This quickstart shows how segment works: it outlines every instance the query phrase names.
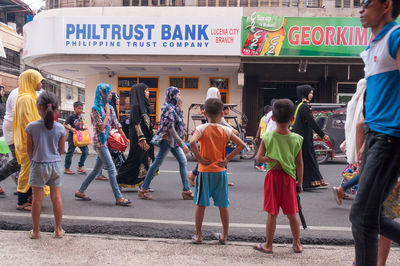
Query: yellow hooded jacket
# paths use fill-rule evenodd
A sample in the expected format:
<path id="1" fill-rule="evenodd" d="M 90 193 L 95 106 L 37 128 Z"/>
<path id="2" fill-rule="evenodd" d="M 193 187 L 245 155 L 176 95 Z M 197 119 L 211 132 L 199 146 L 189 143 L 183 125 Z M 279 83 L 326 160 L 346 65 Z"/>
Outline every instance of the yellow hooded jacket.
<path id="1" fill-rule="evenodd" d="M 18 181 L 17 192 L 26 193 L 30 187 L 28 183 L 29 179 L 30 160 L 27 151 L 27 134 L 25 131 L 26 126 L 31 122 L 41 119 L 36 105 L 37 98 L 36 91 L 37 86 L 43 79 L 42 75 L 38 71 L 30 69 L 31 70 L 24 71 L 20 76 L 18 82 L 19 92 L 13 115 L 13 136 L 17 160 L 21 167 L 19 174 Z M 48 187 L 44 190 L 46 195 L 48 193 Z"/>

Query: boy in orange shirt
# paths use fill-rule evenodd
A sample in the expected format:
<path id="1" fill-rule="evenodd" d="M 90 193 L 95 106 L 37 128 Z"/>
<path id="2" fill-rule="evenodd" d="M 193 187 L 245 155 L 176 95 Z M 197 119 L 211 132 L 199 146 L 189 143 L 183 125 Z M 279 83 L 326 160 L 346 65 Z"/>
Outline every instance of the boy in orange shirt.
<path id="1" fill-rule="evenodd" d="M 192 151 L 199 163 L 199 174 L 196 179 L 194 199 L 194 203 L 197 205 L 195 213 L 195 218 L 196 234 L 192 238 L 192 243 L 199 244 L 202 242 L 202 224 L 204 216 L 205 208 L 210 205 L 210 197 L 212 197 L 216 207 L 219 207 L 221 220 L 223 228 L 223 233 L 215 233 L 214 237 L 218 240 L 220 244 L 225 244 L 228 236 L 229 220 L 229 214 L 228 207 L 229 203 L 228 196 L 228 185 L 226 169 L 227 163 L 236 155 L 245 148 L 245 144 L 233 133 L 231 128 L 218 124 L 223 116 L 223 104 L 221 100 L 214 98 L 210 98 L 205 103 L 205 113 L 209 122 L 197 127 L 190 141 L 190 146 Z M 226 143 L 230 140 L 236 144 L 236 148 L 231 153 L 226 156 L 225 151 Z M 200 153 L 197 145 L 197 141 L 200 141 Z"/>

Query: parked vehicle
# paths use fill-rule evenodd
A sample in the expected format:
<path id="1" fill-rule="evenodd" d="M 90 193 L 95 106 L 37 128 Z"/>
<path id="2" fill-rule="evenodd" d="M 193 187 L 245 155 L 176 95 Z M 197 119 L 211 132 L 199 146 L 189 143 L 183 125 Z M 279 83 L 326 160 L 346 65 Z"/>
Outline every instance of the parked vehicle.
<path id="1" fill-rule="evenodd" d="M 231 111 L 229 115 L 224 116 L 225 120 L 235 129 L 239 132 L 239 136 L 242 141 L 246 144 L 246 148 L 241 151 L 240 156 L 241 159 L 249 160 L 254 158 L 257 152 L 257 146 L 253 138 L 253 137 L 246 136 L 246 132 L 245 128 L 247 125 L 247 116 L 235 108 L 238 106 L 234 104 L 225 104 L 224 106 L 228 107 Z M 207 122 L 206 118 L 201 112 L 201 106 L 204 104 L 198 104 L 194 103 L 190 105 L 188 110 L 185 140 L 188 147 L 190 150 L 189 140 L 191 135 L 193 135 L 193 131 L 194 130 L 190 131 L 190 125 L 193 125 L 192 129 L 203 123 Z M 228 154 L 235 149 L 235 144 L 229 141 L 226 147 L 226 154 Z M 190 114 L 194 112 L 194 111 L 198 111 L 194 114 Z M 240 118 L 241 121 L 239 121 L 239 116 Z"/>
<path id="2" fill-rule="evenodd" d="M 314 136 L 314 147 L 317 160 L 318 163 L 324 163 L 335 158 L 344 158 L 345 154 L 340 150 L 340 145 L 345 139 L 345 130 L 344 128 L 346 120 L 346 113 L 345 104 L 327 104 L 322 103 L 318 104 L 311 104 L 313 111 L 313 115 L 317 123 L 324 132 L 330 137 L 330 141 L 326 141 L 322 139 L 316 134 Z"/>

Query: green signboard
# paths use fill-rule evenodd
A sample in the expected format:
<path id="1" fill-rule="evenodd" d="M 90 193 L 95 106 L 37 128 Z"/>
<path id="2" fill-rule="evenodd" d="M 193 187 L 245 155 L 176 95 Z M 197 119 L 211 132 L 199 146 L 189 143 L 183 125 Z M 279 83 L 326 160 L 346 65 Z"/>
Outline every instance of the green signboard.
<path id="1" fill-rule="evenodd" d="M 260 12 L 255 12 L 251 17 L 242 17 L 242 56 L 288 56 L 292 57 L 301 56 L 332 57 L 359 57 L 360 52 L 364 50 L 373 37 L 370 29 L 363 28 L 359 18 L 329 17 L 279 17 Z"/>

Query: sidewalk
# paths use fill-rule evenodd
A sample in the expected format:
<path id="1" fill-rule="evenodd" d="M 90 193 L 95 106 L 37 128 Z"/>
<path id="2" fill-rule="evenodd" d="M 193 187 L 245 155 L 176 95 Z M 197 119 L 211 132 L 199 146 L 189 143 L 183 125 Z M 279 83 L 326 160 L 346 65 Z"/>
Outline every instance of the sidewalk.
<path id="1" fill-rule="evenodd" d="M 32 240 L 28 238 L 28 232 L 16 231 L 0 231 L 0 251 L 0 265 L 53 265 L 57 264 L 66 265 L 342 265 L 352 265 L 354 246 L 304 246 L 303 254 L 294 254 L 291 249 L 291 245 L 275 245 L 274 254 L 266 254 L 253 250 L 250 243 L 232 242 L 225 246 L 217 245 L 215 240 L 202 245 L 191 245 L 188 240 L 134 238 L 117 236 L 68 234 L 62 239 L 53 239 L 49 233 L 42 233 L 42 238 L 38 240 Z M 400 248 L 393 248 L 389 256 L 387 265 L 400 265 Z"/>

